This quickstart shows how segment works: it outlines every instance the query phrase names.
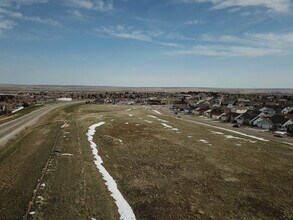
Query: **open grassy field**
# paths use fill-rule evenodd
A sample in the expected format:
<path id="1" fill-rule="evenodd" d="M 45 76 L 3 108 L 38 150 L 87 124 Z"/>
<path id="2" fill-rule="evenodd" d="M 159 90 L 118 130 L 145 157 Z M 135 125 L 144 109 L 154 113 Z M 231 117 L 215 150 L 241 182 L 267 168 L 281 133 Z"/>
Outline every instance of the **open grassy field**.
<path id="1" fill-rule="evenodd" d="M 104 162 L 103 165 L 115 180 L 119 189 L 132 208 L 137 219 L 293 219 L 293 213 L 293 158 L 292 147 L 274 142 L 266 142 L 187 122 L 180 119 L 159 114 L 148 107 L 134 106 L 82 105 L 78 104 L 54 110 L 33 127 L 25 131 L 0 151 L 0 219 L 21 219 L 27 213 L 27 207 L 31 204 L 27 217 L 29 219 L 119 219 L 119 214 L 115 203 L 108 190 L 102 177 L 94 163 L 94 159 L 86 135 L 89 126 L 98 122 L 106 122 L 103 126 L 97 128 L 93 139 Z"/>

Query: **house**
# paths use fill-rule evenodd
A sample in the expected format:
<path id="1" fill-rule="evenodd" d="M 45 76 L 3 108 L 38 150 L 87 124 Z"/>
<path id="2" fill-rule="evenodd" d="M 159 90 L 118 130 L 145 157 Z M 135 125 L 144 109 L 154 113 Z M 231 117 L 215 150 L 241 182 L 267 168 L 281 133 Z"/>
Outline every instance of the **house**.
<path id="1" fill-rule="evenodd" d="M 293 115 L 283 114 L 276 114 L 271 117 L 271 120 L 275 128 L 281 130 L 285 130 L 289 125 L 293 124 Z"/>
<path id="2" fill-rule="evenodd" d="M 210 114 L 211 115 L 211 119 L 212 118 L 216 120 L 217 120 L 224 114 L 226 114 L 221 110 L 217 109 L 213 109 Z"/>
<path id="3" fill-rule="evenodd" d="M 204 116 L 209 117 L 211 117 L 211 113 L 212 109 L 207 109 L 209 110 L 204 111 Z"/>
<path id="4" fill-rule="evenodd" d="M 260 120 L 257 121 L 256 125 L 258 128 L 267 129 L 271 129 L 273 127 L 273 123 L 272 122 L 269 118 L 263 117 L 261 117 Z"/>
<path id="5" fill-rule="evenodd" d="M 248 110 L 243 114 L 242 114 L 239 116 L 235 118 L 237 123 L 239 124 L 250 125 L 251 120 L 255 119 L 258 115 L 259 116 L 262 112 L 255 110 Z"/>
<path id="6" fill-rule="evenodd" d="M 231 108 L 231 112 L 242 114 L 246 112 L 248 110 L 246 109 L 248 108 L 244 107 L 235 106 Z"/>
<path id="7" fill-rule="evenodd" d="M 232 112 L 228 112 L 230 113 L 225 113 L 220 116 L 220 120 L 223 122 L 236 122 L 235 118 L 241 115 L 238 113 Z"/>
<path id="8" fill-rule="evenodd" d="M 280 112 L 283 114 L 293 114 L 293 107 L 286 107 Z"/>
<path id="9" fill-rule="evenodd" d="M 274 115 L 276 112 L 274 108 L 266 107 L 264 107 L 258 110 L 267 115 Z"/>
<path id="10" fill-rule="evenodd" d="M 204 107 L 199 107 L 195 109 L 194 109 L 192 113 L 195 115 L 204 115 L 202 114 L 206 111 L 210 109 L 209 108 L 208 106 L 202 106 Z"/>
<path id="11" fill-rule="evenodd" d="M 291 126 L 290 124 L 287 128 L 287 132 L 291 134 L 293 134 L 293 123 Z"/>

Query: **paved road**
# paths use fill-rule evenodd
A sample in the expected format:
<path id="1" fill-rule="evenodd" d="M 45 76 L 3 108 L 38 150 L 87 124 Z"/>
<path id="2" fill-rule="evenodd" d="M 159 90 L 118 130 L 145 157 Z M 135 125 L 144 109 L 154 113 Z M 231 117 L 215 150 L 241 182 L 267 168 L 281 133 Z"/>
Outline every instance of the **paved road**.
<path id="1" fill-rule="evenodd" d="M 0 125 L 0 148 L 4 146 L 9 140 L 25 128 L 32 125 L 38 121 L 38 120 L 49 112 L 58 107 L 65 106 L 63 105 L 73 104 L 74 102 L 70 103 L 61 103 L 49 105 L 42 108 L 29 113 L 21 117 L 16 119 Z"/>

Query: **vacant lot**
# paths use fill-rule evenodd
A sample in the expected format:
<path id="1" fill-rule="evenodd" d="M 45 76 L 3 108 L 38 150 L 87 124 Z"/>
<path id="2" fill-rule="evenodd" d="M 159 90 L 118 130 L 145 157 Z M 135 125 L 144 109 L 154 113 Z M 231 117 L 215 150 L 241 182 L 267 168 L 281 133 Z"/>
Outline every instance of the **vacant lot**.
<path id="1" fill-rule="evenodd" d="M 265 142 L 229 133 L 162 115 L 147 107 L 137 106 L 75 105 L 53 111 L 38 124 L 22 133 L 18 138 L 8 144 L 0 153 L 0 203 L 0 219 L 19 219 L 24 215 L 31 199 L 33 204 L 29 218 L 44 219 L 119 219 L 117 208 L 96 166 L 86 135 L 89 126 L 98 122 L 106 122 L 103 126 L 97 128 L 94 141 L 104 162 L 104 166 L 116 181 L 119 189 L 134 211 L 137 219 L 293 219 L 293 201 L 293 155 L 291 146 L 270 142 Z M 32 191 L 37 188 L 34 198 Z"/>

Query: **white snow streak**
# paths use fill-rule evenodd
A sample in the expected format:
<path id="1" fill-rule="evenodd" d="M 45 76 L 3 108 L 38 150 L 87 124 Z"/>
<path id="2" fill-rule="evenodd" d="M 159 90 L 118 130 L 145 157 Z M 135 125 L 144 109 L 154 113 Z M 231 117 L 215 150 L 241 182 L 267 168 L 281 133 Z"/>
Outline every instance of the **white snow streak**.
<path id="1" fill-rule="evenodd" d="M 162 115 L 162 113 L 156 110 L 153 110 L 154 112 L 160 115 Z"/>
<path id="2" fill-rule="evenodd" d="M 174 131 L 178 131 L 179 129 L 178 128 L 174 128 L 171 126 L 167 124 L 163 123 L 162 124 L 163 126 L 167 128 L 169 128 Z"/>
<path id="3" fill-rule="evenodd" d="M 99 122 L 89 127 L 87 135 L 88 139 L 90 143 L 93 155 L 94 155 L 95 161 L 96 166 L 102 175 L 104 179 L 108 189 L 111 193 L 112 198 L 113 197 L 118 208 L 118 211 L 120 215 L 120 219 L 123 220 L 132 220 L 136 219 L 132 209 L 119 190 L 118 191 L 117 185 L 114 179 L 113 178 L 103 166 L 102 163 L 103 163 L 102 159 L 98 154 L 97 146 L 93 141 L 93 137 L 95 133 L 96 128 L 105 124 L 105 122 Z"/>
<path id="4" fill-rule="evenodd" d="M 168 121 L 161 119 L 153 115 L 148 115 L 148 117 L 150 117 L 162 122 L 166 122 L 164 123 L 168 122 Z"/>

